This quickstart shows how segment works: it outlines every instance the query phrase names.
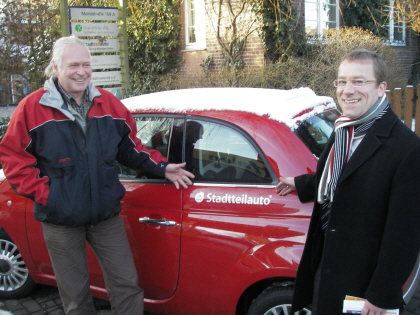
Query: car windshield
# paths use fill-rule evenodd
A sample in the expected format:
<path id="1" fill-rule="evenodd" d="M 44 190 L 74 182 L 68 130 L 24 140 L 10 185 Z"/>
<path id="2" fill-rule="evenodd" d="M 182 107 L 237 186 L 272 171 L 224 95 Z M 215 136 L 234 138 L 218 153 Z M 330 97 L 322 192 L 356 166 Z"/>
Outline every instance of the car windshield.
<path id="1" fill-rule="evenodd" d="M 310 118 L 297 124 L 297 128 L 294 129 L 294 132 L 317 158 L 319 158 L 325 147 L 329 137 L 333 131 L 334 127 L 334 121 L 341 115 L 336 109 L 324 112 Z"/>

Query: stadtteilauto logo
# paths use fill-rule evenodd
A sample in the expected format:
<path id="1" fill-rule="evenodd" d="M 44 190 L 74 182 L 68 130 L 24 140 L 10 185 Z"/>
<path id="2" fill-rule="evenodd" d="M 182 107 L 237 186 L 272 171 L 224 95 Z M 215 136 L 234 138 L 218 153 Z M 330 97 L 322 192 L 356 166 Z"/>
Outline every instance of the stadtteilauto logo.
<path id="1" fill-rule="evenodd" d="M 80 25 L 75 25 L 75 31 L 80 32 L 82 31 L 82 26 Z"/>
<path id="2" fill-rule="evenodd" d="M 208 193 L 206 196 L 202 191 L 195 195 L 195 200 L 198 204 L 204 201 L 204 200 L 208 203 L 221 203 L 238 204 L 261 205 L 268 206 L 271 202 L 272 194 L 267 197 L 261 196 L 252 196 L 247 194 L 237 195 L 232 195 L 227 193 L 222 195 L 212 193 Z"/>
<path id="3" fill-rule="evenodd" d="M 204 199 L 204 192 L 200 192 L 195 195 L 195 200 L 197 203 L 201 203 Z"/>

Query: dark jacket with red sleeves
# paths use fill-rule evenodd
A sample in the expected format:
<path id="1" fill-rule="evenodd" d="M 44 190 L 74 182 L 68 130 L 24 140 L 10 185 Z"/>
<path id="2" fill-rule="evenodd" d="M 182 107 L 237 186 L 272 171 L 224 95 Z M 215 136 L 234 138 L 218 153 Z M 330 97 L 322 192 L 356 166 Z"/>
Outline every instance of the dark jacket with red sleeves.
<path id="1" fill-rule="evenodd" d="M 341 314 L 345 295 L 367 298 L 374 306 L 386 309 L 396 309 L 402 305 L 402 288 L 414 266 L 420 249 L 420 139 L 400 121 L 390 108 L 386 114 L 371 127 L 343 170 L 338 182 L 325 237 L 320 227 L 320 206 L 316 201 L 314 208 L 304 252 L 298 270 L 294 295 L 293 310 L 301 309 L 311 303 L 312 299 L 315 272 L 322 257 L 322 263 L 319 294 L 318 315 Z M 309 201 L 314 199 L 326 160 L 334 140 L 334 133 L 320 158 L 315 175 L 305 175 L 294 178 L 300 201 Z"/>
<path id="2" fill-rule="evenodd" d="M 158 151 L 148 150 L 136 136 L 136 124 L 131 114 L 123 104 L 110 93 L 102 89 L 89 86 L 89 98 L 93 101 L 86 119 L 86 134 L 68 109 L 51 78 L 45 83 L 44 87 L 32 93 L 21 101 L 13 114 L 6 133 L 0 145 L 0 156 L 7 179 L 16 192 L 35 201 L 34 216 L 39 221 L 69 226 L 95 225 L 100 222 L 119 213 L 121 209 L 120 202 L 126 192 L 118 177 L 116 161 L 133 169 L 144 169 L 164 178 L 166 161 Z"/>

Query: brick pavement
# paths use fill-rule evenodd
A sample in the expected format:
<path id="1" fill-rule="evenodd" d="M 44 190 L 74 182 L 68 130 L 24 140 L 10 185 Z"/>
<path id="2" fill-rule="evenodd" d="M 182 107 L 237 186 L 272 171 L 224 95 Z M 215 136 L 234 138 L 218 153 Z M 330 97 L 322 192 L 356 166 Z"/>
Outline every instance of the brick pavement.
<path id="1" fill-rule="evenodd" d="M 64 314 L 58 292 L 57 288 L 43 285 L 38 285 L 31 296 L 16 300 L 8 300 L 0 299 L 0 315 L 7 315 L 11 314 L 16 315 L 62 315 Z M 420 315 L 420 284 L 416 292 L 413 296 L 404 313 L 404 315 Z M 97 299 L 95 299 L 95 304 L 98 315 L 111 315 L 110 305 L 108 301 Z M 154 315 L 151 313 L 145 312 L 144 315 Z"/>
<path id="2" fill-rule="evenodd" d="M 404 315 L 416 315 L 420 314 L 420 283 L 417 289 L 412 298 L 408 304 L 405 311 L 404 310 Z"/>
<path id="3" fill-rule="evenodd" d="M 0 315 L 2 315 L 1 310 L 9 311 L 12 315 L 64 315 L 64 312 L 62 308 L 62 304 L 59 296 L 57 288 L 44 285 L 38 285 L 31 295 L 27 297 L 19 299 L 12 299 L 8 300 L 0 299 Z M 110 305 L 108 301 L 97 299 L 95 299 L 95 305 L 98 315 L 111 315 Z"/>

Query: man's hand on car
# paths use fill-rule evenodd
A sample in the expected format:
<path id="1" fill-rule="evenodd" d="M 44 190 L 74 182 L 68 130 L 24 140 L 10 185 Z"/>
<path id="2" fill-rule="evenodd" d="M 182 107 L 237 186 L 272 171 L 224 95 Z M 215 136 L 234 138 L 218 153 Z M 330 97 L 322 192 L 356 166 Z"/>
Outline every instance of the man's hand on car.
<path id="1" fill-rule="evenodd" d="M 294 179 L 294 177 L 288 177 L 286 178 L 280 177 L 280 181 L 279 182 L 276 186 L 276 193 L 280 195 L 280 196 L 284 196 L 295 190 L 296 190 Z"/>
<path id="2" fill-rule="evenodd" d="M 195 178 L 195 176 L 191 173 L 183 169 L 184 166 L 185 168 L 186 163 L 184 162 L 185 163 L 175 164 L 171 163 L 166 166 L 165 176 L 166 178 L 174 183 L 177 189 L 179 189 L 179 185 L 180 185 L 185 188 L 188 188 L 188 185 L 192 185 L 192 180 L 191 182 L 190 178 Z"/>

